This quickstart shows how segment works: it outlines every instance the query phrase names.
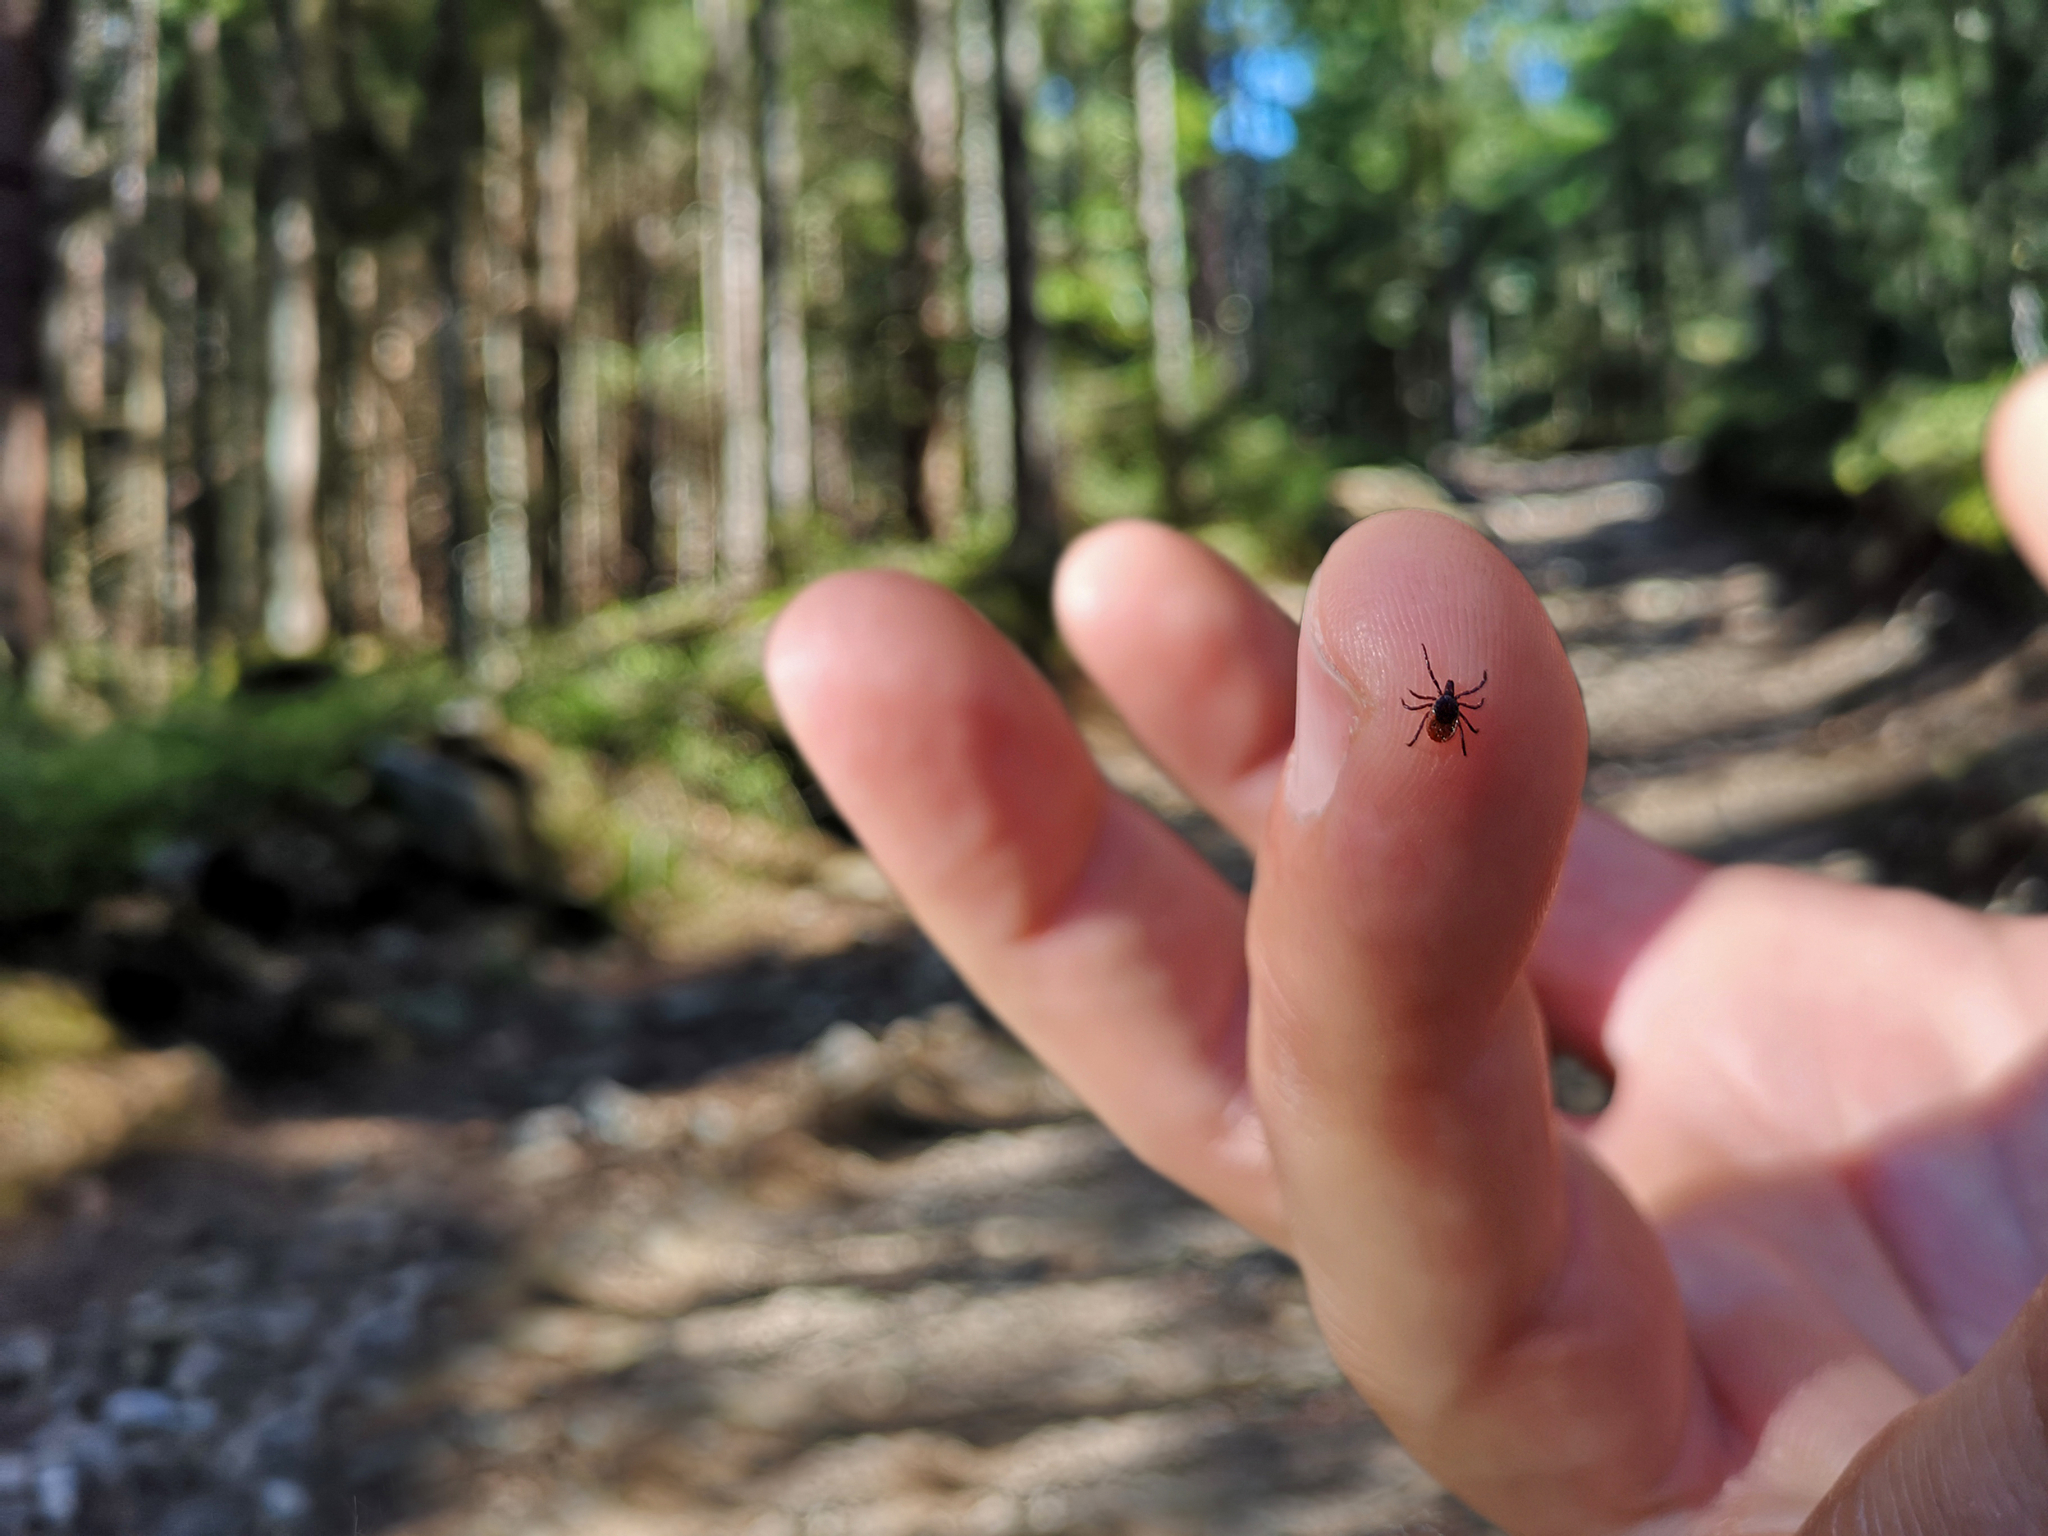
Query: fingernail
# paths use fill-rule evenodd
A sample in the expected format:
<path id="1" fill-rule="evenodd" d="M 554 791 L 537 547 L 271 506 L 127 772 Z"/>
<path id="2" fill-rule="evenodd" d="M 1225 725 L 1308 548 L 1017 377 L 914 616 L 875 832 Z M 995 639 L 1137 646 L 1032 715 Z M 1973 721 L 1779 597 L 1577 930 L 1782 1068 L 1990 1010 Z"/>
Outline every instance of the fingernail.
<path id="1" fill-rule="evenodd" d="M 1328 662 L 1324 650 L 1313 582 L 1304 606 L 1304 622 L 1298 652 L 1295 734 L 1287 765 L 1284 793 L 1289 812 L 1301 821 L 1319 815 L 1334 791 L 1357 722 L 1356 704 L 1353 695 Z"/>

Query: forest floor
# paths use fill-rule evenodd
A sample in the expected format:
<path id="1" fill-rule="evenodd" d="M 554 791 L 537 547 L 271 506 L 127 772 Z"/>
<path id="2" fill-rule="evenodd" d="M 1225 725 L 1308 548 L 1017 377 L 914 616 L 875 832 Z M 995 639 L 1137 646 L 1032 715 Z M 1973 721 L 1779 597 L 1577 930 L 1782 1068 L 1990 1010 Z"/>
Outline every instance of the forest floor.
<path id="1" fill-rule="evenodd" d="M 747 1533 L 751 1536 L 1461 1536 L 1487 1529 L 1429 1482 L 1343 1384 L 1317 1338 L 1292 1266 L 1142 1168 L 984 1018 L 863 857 L 824 838 L 739 824 L 694 806 L 705 863 L 673 921 L 632 939 L 583 932 L 539 904 L 464 894 L 360 928 L 281 933 L 246 892 L 140 892 L 8 945 L 8 961 L 91 975 L 132 1012 L 165 985 L 170 948 L 204 950 L 234 1075 L 222 1111 L 165 1145 L 53 1183 L 0 1229 L 0 1532 L 64 1530 L 137 1536 Z M 1516 466 L 1474 458 L 1454 467 L 1483 525 L 1541 590 L 1584 682 L 1594 752 L 1588 797 L 1651 833 L 1714 857 L 1761 857 L 2023 911 L 2048 907 L 2048 850 L 2035 797 L 2048 787 L 2048 636 L 1970 560 L 1921 560 L 1869 531 L 1769 535 L 1704 509 L 1644 454 Z M 1076 702 L 1108 775 L 1170 817 L 1239 881 L 1248 865 L 1089 699 Z M 318 1070 L 275 1071 L 248 1019 L 355 1043 Z M 344 868 L 318 828 L 279 827 L 247 868 Z"/>

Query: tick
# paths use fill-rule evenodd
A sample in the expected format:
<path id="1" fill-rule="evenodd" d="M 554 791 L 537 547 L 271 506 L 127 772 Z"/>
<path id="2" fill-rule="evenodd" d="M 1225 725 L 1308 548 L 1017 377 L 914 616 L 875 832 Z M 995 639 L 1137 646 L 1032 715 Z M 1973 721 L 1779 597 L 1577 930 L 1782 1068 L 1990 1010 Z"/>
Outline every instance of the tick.
<path id="1" fill-rule="evenodd" d="M 1403 702 L 1402 707 L 1412 712 L 1425 712 L 1425 718 L 1420 722 L 1408 745 L 1412 747 L 1426 730 L 1432 740 L 1440 743 L 1448 741 L 1454 731 L 1458 732 L 1461 755 L 1468 755 L 1464 735 L 1467 730 L 1478 735 L 1478 727 L 1468 719 L 1469 712 L 1482 708 L 1484 703 L 1476 697 L 1486 686 L 1489 673 L 1483 671 L 1481 683 L 1460 693 L 1453 679 L 1438 684 L 1425 645 L 1423 651 L 1434 695 L 1415 690 L 1407 690 L 1417 703 Z"/>

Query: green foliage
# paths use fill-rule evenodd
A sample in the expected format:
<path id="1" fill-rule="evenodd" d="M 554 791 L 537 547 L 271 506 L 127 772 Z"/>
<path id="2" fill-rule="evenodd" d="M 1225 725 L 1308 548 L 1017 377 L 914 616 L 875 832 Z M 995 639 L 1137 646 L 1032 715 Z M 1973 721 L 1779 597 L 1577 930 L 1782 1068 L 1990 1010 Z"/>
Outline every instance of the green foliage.
<path id="1" fill-rule="evenodd" d="M 1878 442 L 1924 434 L 1957 444 L 1958 465 L 1976 452 L 1967 421 L 2011 368 L 2024 301 L 2035 307 L 2048 209 L 2048 12 L 2032 4 L 1767 4 L 1738 9 L 1703 0 L 1500 6 L 1473 0 L 1300 0 L 1296 16 L 1318 54 L 1318 96 L 1301 115 L 1301 147 L 1274 170 L 1272 319 L 1259 406 L 1349 444 L 1353 459 L 1419 458 L 1452 432 L 1457 382 L 1486 434 L 1531 451 L 1687 434 L 1708 440 L 1711 459 L 1751 481 L 1827 492 L 1838 442 L 1849 488 L 1871 473 L 1905 484 L 1959 538 L 1987 527 L 1965 469 L 1894 466 Z M 1453 382 L 1448 335 L 1460 312 L 1484 339 L 1477 377 Z"/>
<path id="2" fill-rule="evenodd" d="M 1328 445 L 1304 439 L 1277 416 L 1240 416 L 1223 423 L 1208 436 L 1189 473 L 1191 486 L 1208 518 L 1257 530 L 1264 553 L 1259 563 L 1273 574 L 1307 574 L 1339 529 L 1329 505 L 1327 490 L 1335 464 Z"/>
<path id="3" fill-rule="evenodd" d="M 133 879 L 153 850 L 179 837 L 231 834 L 283 800 L 334 800 L 359 790 L 356 770 L 368 745 L 385 736 L 423 728 L 452 683 L 437 665 L 335 680 L 318 689 L 276 697 L 189 692 L 156 718 L 123 718 L 90 735 L 75 736 L 47 725 L 17 700 L 0 723 L 0 919 L 67 909 Z"/>
<path id="4" fill-rule="evenodd" d="M 1982 548 L 2004 548 L 2004 537 L 1982 480 L 1981 451 L 1985 430 L 1994 407 L 2010 379 L 2003 377 L 1974 384 L 1950 385 L 1921 380 L 1900 380 L 1864 410 L 1854 432 L 1836 450 L 1833 463 L 1835 481 L 1847 494 L 1861 495 L 1886 485 L 1911 509 L 1935 522 L 1950 537 Z"/>
<path id="5" fill-rule="evenodd" d="M 756 668 L 730 638 L 717 634 L 686 640 L 650 640 L 627 644 L 567 670 L 533 668 L 538 675 L 511 688 L 502 701 L 509 722 L 534 731 L 555 746 L 596 756 L 613 768 L 655 764 L 672 772 L 686 790 L 736 810 L 790 822 L 802 819 L 785 767 L 767 747 L 765 702 Z"/>

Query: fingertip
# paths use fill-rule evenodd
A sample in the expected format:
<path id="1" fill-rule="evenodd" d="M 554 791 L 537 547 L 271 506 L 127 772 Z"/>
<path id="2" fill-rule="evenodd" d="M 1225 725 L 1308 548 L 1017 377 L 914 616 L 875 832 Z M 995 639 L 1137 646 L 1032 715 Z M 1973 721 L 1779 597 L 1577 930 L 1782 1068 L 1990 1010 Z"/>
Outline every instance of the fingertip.
<path id="1" fill-rule="evenodd" d="M 804 588 L 773 620 L 764 645 L 763 672 L 772 697 L 786 718 L 799 711 L 826 653 L 819 643 L 830 635 L 834 614 L 841 608 L 849 580 L 848 574 L 835 574 Z"/>
<path id="2" fill-rule="evenodd" d="M 1293 727 L 1294 625 L 1255 583 L 1199 540 L 1157 523 L 1126 521 L 1104 525 L 1077 541 L 1061 566 L 1054 593 L 1055 612 L 1071 652 L 1153 757 L 1236 836 L 1255 845 Z"/>
<path id="3" fill-rule="evenodd" d="M 1428 512 L 1399 512 L 1368 519 L 1335 543 L 1318 574 L 1302 646 L 1304 658 L 1313 649 L 1343 685 L 1355 715 L 1345 736 L 1344 784 L 1332 803 L 1349 809 L 1336 836 L 1370 842 L 1380 867 L 1414 868 L 1403 906 L 1439 928 L 1455 915 L 1466 941 L 1511 960 L 1518 971 L 1557 878 L 1578 806 L 1586 758 L 1586 723 L 1575 677 L 1539 600 L 1513 565 L 1488 540 L 1455 519 Z M 1455 729 L 1441 742 L 1428 733 L 1428 704 L 1447 685 L 1472 696 L 1474 734 Z M 1298 740 L 1318 736 L 1306 719 L 1297 721 Z"/>
<path id="4" fill-rule="evenodd" d="M 1114 605 L 1114 576 L 1127 552 L 1144 547 L 1146 529 L 1156 526 L 1122 519 L 1088 530 L 1070 543 L 1056 568 L 1052 601 L 1059 628 L 1070 637 L 1088 628 Z"/>
<path id="5" fill-rule="evenodd" d="M 2013 542 L 2038 579 L 2048 584 L 2048 367 L 2040 367 L 2023 376 L 2002 397 L 1986 430 L 1984 465 L 1988 492 Z"/>

